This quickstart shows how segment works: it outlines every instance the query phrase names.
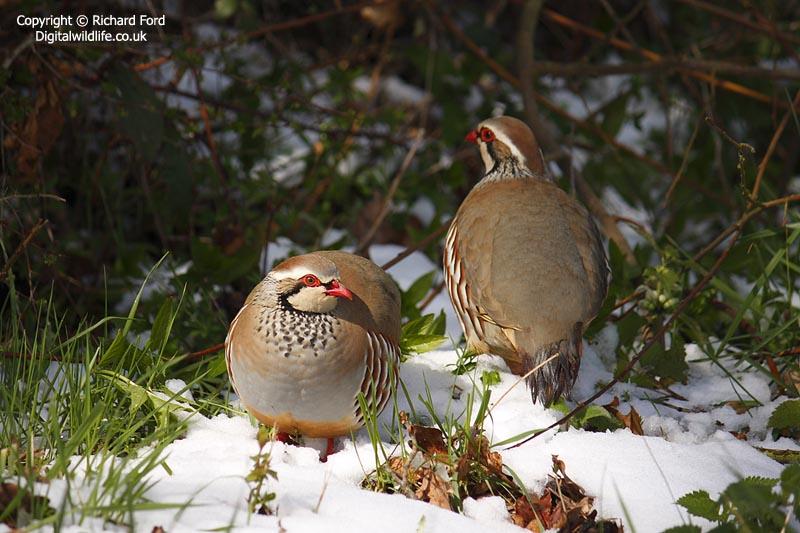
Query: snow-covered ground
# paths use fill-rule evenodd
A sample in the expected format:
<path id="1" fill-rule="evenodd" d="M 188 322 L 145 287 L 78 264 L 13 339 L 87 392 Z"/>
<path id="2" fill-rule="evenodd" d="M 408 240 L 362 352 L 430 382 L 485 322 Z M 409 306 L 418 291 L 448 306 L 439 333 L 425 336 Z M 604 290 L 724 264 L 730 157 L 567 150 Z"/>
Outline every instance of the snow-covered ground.
<path id="1" fill-rule="evenodd" d="M 540 492 L 552 470 L 552 454 L 565 461 L 567 474 L 593 497 L 601 517 L 622 519 L 627 531 L 656 532 L 675 525 L 694 523 L 708 529 L 711 523 L 691 517 L 674 501 L 688 492 L 703 489 L 714 497 L 731 482 L 745 476 L 779 477 L 782 466 L 755 449 L 754 445 L 798 450 L 798 445 L 786 439 L 773 443 L 765 424 L 776 402 L 770 402 L 767 380 L 753 372 L 745 373 L 735 368 L 722 369 L 701 360 L 699 349 L 689 346 L 690 384 L 674 388 L 688 400 L 674 403 L 687 410 L 658 407 L 647 399 L 649 391 L 622 383 L 597 403 L 606 404 L 616 395 L 623 399 L 623 411 L 633 405 L 642 416 L 646 436 L 638 436 L 625 429 L 598 434 L 574 429 L 549 432 L 515 449 L 495 448 L 529 491 Z M 206 418 L 196 415 L 190 418 L 187 435 L 166 447 L 166 468 L 155 469 L 151 474 L 152 486 L 145 495 L 154 502 L 182 507 L 137 512 L 134 531 L 149 532 L 159 525 L 168 533 L 220 530 L 298 533 L 380 531 L 384 533 L 522 531 L 511 523 L 500 498 L 466 501 L 464 516 L 398 495 L 379 494 L 360 488 L 361 479 L 375 468 L 375 453 L 366 431 L 337 441 L 335 451 L 324 464 L 319 459 L 320 440 L 301 447 L 269 442 L 270 465 L 278 476 L 267 485 L 276 495 L 271 516 L 247 514 L 248 485 L 245 480 L 258 450 L 255 424 L 245 415 Z M 486 422 L 486 434 L 493 443 L 554 423 L 561 414 L 531 403 L 529 393 L 498 357 L 481 356 L 475 373 L 455 377 L 450 370 L 457 357 L 451 345 L 441 350 L 411 357 L 402 367 L 401 376 L 418 414 L 426 412 L 418 398 L 429 390 L 438 415 L 462 415 L 469 400 L 480 401 L 469 393 L 483 370 L 498 370 L 502 381 L 492 388 L 491 412 Z M 597 382 L 607 382 L 611 377 L 616 339 L 614 328 L 606 328 L 584 352 L 584 361 L 574 393 L 575 401 L 589 397 Z M 389 270 L 403 288 L 437 266 L 418 252 Z M 459 333 L 447 296 L 440 295 L 426 311 L 448 313 L 448 333 Z M 765 405 L 740 414 L 724 403 L 752 396 Z M 82 525 L 67 526 L 63 531 L 125 531 L 129 529 L 84 521 Z M 373 246 L 372 257 L 380 265 L 402 250 L 395 246 Z M 739 441 L 729 432 L 748 427 L 750 442 Z M 66 485 L 57 479 L 49 486 L 51 501 Z M 381 424 L 391 424 L 391 406 L 380 417 Z M 406 398 L 398 398 L 398 409 L 409 410 Z M 383 445 L 390 453 L 394 448 L 385 432 Z M 287 248 L 271 247 L 271 254 Z"/>

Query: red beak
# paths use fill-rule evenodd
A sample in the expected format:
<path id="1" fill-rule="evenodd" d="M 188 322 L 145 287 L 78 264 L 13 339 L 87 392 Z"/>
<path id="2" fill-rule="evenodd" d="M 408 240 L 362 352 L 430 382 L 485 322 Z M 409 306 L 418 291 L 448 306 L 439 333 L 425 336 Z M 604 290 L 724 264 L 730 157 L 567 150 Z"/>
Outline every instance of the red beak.
<path id="1" fill-rule="evenodd" d="M 331 288 L 325 291 L 326 294 L 337 297 L 343 297 L 352 300 L 352 294 L 348 288 L 334 280 L 331 283 Z"/>
<path id="2" fill-rule="evenodd" d="M 475 142 L 477 142 L 478 138 L 479 135 L 478 130 L 473 130 L 466 135 L 465 140 Z"/>

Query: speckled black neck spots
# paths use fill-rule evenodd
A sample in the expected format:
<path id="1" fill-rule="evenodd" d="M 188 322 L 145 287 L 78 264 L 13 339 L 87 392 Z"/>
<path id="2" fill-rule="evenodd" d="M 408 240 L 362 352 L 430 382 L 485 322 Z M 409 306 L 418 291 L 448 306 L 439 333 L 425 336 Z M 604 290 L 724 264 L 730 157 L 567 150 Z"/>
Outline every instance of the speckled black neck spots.
<path id="1" fill-rule="evenodd" d="M 272 345 L 273 349 L 287 358 L 303 358 L 324 356 L 329 343 L 336 341 L 335 329 L 339 324 L 339 319 L 329 313 L 315 313 L 298 311 L 286 302 L 278 309 L 263 309 L 259 317 L 259 328 L 268 344 Z"/>
<path id="2" fill-rule="evenodd" d="M 521 164 L 516 156 L 511 155 L 507 157 L 496 159 L 494 167 L 476 184 L 475 189 L 490 182 L 507 179 L 523 179 L 530 178 L 535 176 L 528 168 Z"/>

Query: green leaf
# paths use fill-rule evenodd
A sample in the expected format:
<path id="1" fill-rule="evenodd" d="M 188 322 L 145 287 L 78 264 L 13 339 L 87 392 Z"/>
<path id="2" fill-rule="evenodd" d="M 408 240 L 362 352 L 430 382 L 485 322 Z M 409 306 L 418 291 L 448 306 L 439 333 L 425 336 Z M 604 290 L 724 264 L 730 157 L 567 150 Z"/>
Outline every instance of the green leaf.
<path id="1" fill-rule="evenodd" d="M 126 340 L 124 331 L 120 330 L 108 348 L 101 357 L 99 363 L 100 366 L 105 366 L 114 364 L 121 360 L 128 352 L 130 350 L 135 348 Z"/>
<path id="2" fill-rule="evenodd" d="M 401 350 L 404 354 L 409 354 L 414 353 L 418 354 L 433 350 L 440 346 L 446 339 L 444 336 L 436 335 L 415 335 L 413 336 L 402 339 L 400 344 Z"/>
<path id="3" fill-rule="evenodd" d="M 486 387 L 490 387 L 499 384 L 501 380 L 499 372 L 496 369 L 491 371 L 483 371 L 480 380 Z"/>
<path id="4" fill-rule="evenodd" d="M 595 405 L 590 405 L 577 412 L 569 422 L 573 427 L 585 429 L 589 431 L 602 432 L 622 428 L 623 424 L 604 407 Z M 550 406 L 565 415 L 571 411 L 570 407 L 562 400 Z"/>
<path id="5" fill-rule="evenodd" d="M 741 515 L 745 519 L 759 519 L 779 523 L 781 518 L 776 505 L 780 501 L 777 495 L 772 490 L 779 480 L 760 477 L 748 477 L 729 485 L 722 494 L 720 498 L 730 502 L 737 510 L 736 515 Z"/>
<path id="6" fill-rule="evenodd" d="M 685 524 L 684 525 L 676 526 L 665 530 L 661 533 L 701 533 L 702 529 L 698 526 Z"/>
<path id="7" fill-rule="evenodd" d="M 409 321 L 403 326 L 402 331 L 403 335 L 416 335 L 423 334 L 444 335 L 445 331 L 445 316 L 443 310 L 437 316 L 431 313 Z"/>
<path id="8" fill-rule="evenodd" d="M 646 325 L 646 320 L 638 314 L 634 313 L 629 313 L 617 322 L 617 330 L 619 337 L 619 348 L 629 348 L 638 337 L 642 327 Z"/>
<path id="9" fill-rule="evenodd" d="M 238 0 L 216 0 L 214 4 L 215 9 L 215 13 L 218 18 L 227 18 L 231 16 L 236 12 L 238 5 Z"/>
<path id="10" fill-rule="evenodd" d="M 604 407 L 595 405 L 591 405 L 576 414 L 575 421 L 579 427 L 583 428 L 589 431 L 602 432 L 609 430 L 620 429 L 624 425 Z"/>
<path id="11" fill-rule="evenodd" d="M 421 313 L 417 306 L 430 291 L 432 287 L 436 271 L 431 271 L 421 276 L 411 284 L 407 290 L 402 292 L 402 316 L 413 319 L 419 318 Z"/>
<path id="12" fill-rule="evenodd" d="M 794 497 L 794 505 L 796 512 L 800 507 L 800 464 L 791 464 L 784 468 L 781 474 L 780 482 L 784 497 L 788 497 L 791 493 Z"/>
<path id="13" fill-rule="evenodd" d="M 689 513 L 695 516 L 705 518 L 711 521 L 719 522 L 722 518 L 719 503 L 711 499 L 708 492 L 703 490 L 697 490 L 684 495 L 678 499 L 677 503 L 686 508 Z"/>
<path id="14" fill-rule="evenodd" d="M 796 427 L 800 427 L 800 400 L 796 399 L 786 401 L 777 406 L 771 415 L 768 422 L 768 426 L 777 429 L 782 429 Z"/>
<path id="15" fill-rule="evenodd" d="M 227 373 L 227 367 L 224 356 L 222 357 L 214 357 L 208 364 L 206 376 L 209 378 L 214 378 L 223 375 Z"/>
<path id="16" fill-rule="evenodd" d="M 142 407 L 149 397 L 147 391 L 142 387 L 132 382 L 128 382 L 123 388 L 128 395 L 131 401 L 129 412 L 132 414 Z"/>
<path id="17" fill-rule="evenodd" d="M 431 271 L 421 276 L 416 280 L 412 284 L 404 294 L 409 303 L 418 304 L 427 294 L 433 285 L 433 281 L 436 271 Z"/>
<path id="18" fill-rule="evenodd" d="M 167 341 L 175 318 L 175 305 L 173 297 L 167 297 L 158 312 L 153 322 L 150 337 L 148 341 L 148 347 L 153 350 L 161 352 Z"/>
<path id="19" fill-rule="evenodd" d="M 669 380 L 669 382 L 681 381 L 685 381 L 688 371 L 688 364 L 685 357 L 685 347 L 682 338 L 674 329 L 671 338 L 671 345 L 669 349 L 665 349 L 661 342 L 655 342 L 640 359 L 640 364 L 651 374 Z"/>
<path id="20" fill-rule="evenodd" d="M 727 522 L 719 525 L 708 531 L 708 533 L 740 533 L 740 529 L 738 529 L 734 522 Z"/>
<path id="21" fill-rule="evenodd" d="M 619 96 L 613 99 L 610 103 L 605 106 L 603 119 L 601 125 L 602 129 L 612 136 L 616 136 L 624 123 L 629 122 L 629 115 L 627 111 L 627 103 L 630 93 L 628 92 L 622 92 Z"/>
<path id="22" fill-rule="evenodd" d="M 428 314 L 407 322 L 403 327 L 400 345 L 403 354 L 422 353 L 435 349 L 441 345 L 446 339 L 444 332 L 444 313 L 440 312 L 438 316 L 432 314 Z"/>
<path id="23" fill-rule="evenodd" d="M 191 243 L 191 253 L 194 264 L 191 270 L 192 278 L 199 282 L 210 282 L 220 284 L 226 284 L 256 270 L 261 251 L 261 246 L 256 239 L 246 239 L 246 243 L 230 255 L 226 255 L 221 249 L 209 241 L 199 238 L 194 238 Z"/>
<path id="24" fill-rule="evenodd" d="M 144 159 L 148 161 L 153 161 L 163 141 L 164 133 L 164 119 L 161 102 L 156 96 L 153 90 L 133 69 L 121 62 L 116 62 L 110 70 L 108 78 L 120 100 L 120 104 L 117 108 L 117 125 L 121 133 L 133 141 L 141 152 Z"/>

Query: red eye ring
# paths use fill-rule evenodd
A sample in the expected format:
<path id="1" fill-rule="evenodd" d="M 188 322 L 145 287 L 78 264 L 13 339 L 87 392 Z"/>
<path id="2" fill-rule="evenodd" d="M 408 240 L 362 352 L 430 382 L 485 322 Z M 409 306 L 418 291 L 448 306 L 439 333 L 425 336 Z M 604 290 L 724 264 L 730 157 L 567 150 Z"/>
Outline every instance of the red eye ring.
<path id="1" fill-rule="evenodd" d="M 482 128 L 480 131 L 480 137 L 482 141 L 488 143 L 488 142 L 492 142 L 495 140 L 495 136 L 492 130 L 488 128 Z"/>
<path id="2" fill-rule="evenodd" d="M 307 286 L 311 287 L 320 286 L 321 284 L 320 280 L 315 276 L 311 274 L 308 274 L 302 278 L 303 283 Z"/>

